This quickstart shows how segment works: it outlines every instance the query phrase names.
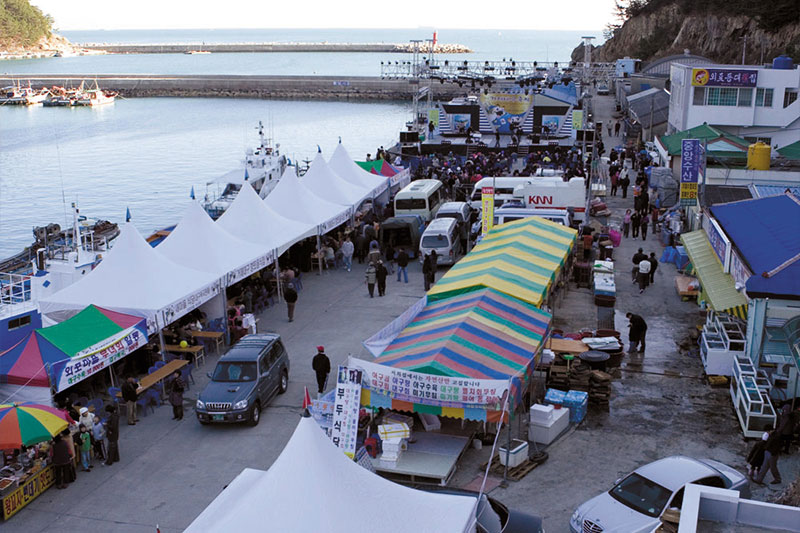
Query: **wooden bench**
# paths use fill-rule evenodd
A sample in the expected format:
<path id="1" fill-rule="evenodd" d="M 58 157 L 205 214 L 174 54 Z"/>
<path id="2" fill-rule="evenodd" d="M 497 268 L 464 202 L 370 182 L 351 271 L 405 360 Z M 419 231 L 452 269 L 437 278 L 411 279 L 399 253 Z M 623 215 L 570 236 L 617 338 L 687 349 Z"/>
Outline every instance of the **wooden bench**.
<path id="1" fill-rule="evenodd" d="M 190 330 L 189 333 L 193 338 L 203 340 L 207 339 L 214 342 L 215 346 L 215 353 L 220 354 L 221 347 L 224 343 L 224 333 L 215 331 L 200 331 Z"/>
<path id="2" fill-rule="evenodd" d="M 204 347 L 200 345 L 190 346 L 183 347 L 179 345 L 174 345 L 168 344 L 164 346 L 168 352 L 183 353 L 190 353 L 194 355 L 195 361 L 198 367 L 200 367 L 204 361 L 205 352 L 204 351 Z"/>
<path id="3" fill-rule="evenodd" d="M 190 363 L 187 360 L 178 359 L 168 362 L 162 367 L 151 373 L 144 376 L 139 381 L 139 386 L 137 389 L 137 395 L 139 395 L 151 387 L 169 376 L 176 371 Z M 117 397 L 121 397 L 121 392 L 117 392 Z"/>
<path id="4" fill-rule="evenodd" d="M 675 279 L 676 288 L 678 293 L 682 300 L 686 300 L 690 298 L 695 298 L 699 295 L 699 291 L 695 289 L 690 289 L 690 283 L 697 280 L 690 276 L 681 275 L 677 275 Z"/>

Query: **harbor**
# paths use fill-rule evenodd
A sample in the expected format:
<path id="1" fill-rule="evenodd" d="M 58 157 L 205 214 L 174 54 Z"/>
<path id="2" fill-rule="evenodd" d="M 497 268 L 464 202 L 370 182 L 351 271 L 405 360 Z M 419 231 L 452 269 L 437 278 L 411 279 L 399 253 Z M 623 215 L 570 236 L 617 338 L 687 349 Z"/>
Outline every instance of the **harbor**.
<path id="1" fill-rule="evenodd" d="M 325 53 L 411 53 L 411 46 L 407 43 L 226 43 L 146 44 L 121 44 L 85 43 L 80 46 L 85 49 L 104 53 L 123 54 L 163 54 L 186 53 L 261 53 L 284 52 L 300 53 L 304 52 Z M 433 49 L 434 53 L 459 54 L 467 54 L 473 52 L 466 45 L 438 43 Z M 431 50 L 429 45 L 425 51 Z"/>

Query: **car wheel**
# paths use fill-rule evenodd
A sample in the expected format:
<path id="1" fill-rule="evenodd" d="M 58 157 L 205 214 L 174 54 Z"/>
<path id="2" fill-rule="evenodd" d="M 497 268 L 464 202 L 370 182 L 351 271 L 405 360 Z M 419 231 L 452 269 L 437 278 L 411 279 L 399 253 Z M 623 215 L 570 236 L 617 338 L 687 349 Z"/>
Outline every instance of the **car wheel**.
<path id="1" fill-rule="evenodd" d="M 256 402 L 251 413 L 249 424 L 251 426 L 257 426 L 259 422 L 260 418 L 260 403 Z"/>
<path id="2" fill-rule="evenodd" d="M 285 393 L 288 387 L 288 372 L 285 370 L 281 372 L 279 388 L 279 394 L 281 394 Z"/>

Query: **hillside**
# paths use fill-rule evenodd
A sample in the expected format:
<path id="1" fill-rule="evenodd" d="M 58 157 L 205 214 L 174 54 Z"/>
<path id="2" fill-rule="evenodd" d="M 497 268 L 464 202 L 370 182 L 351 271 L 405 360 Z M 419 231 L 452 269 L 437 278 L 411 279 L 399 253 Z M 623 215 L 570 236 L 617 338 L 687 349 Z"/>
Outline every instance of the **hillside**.
<path id="1" fill-rule="evenodd" d="M 49 39 L 52 31 L 52 19 L 30 4 L 28 0 L 0 0 L 0 51 L 14 51 L 32 48 Z"/>
<path id="2" fill-rule="evenodd" d="M 693 54 L 701 55 L 720 63 L 741 63 L 743 47 L 747 63 L 765 63 L 783 52 L 800 62 L 800 0 L 774 0 L 768 4 L 748 0 L 706 0 L 699 2 L 692 0 L 632 0 L 620 6 L 617 15 L 620 23 L 608 27 L 609 39 L 601 46 L 593 48 L 593 60 L 604 62 L 627 56 L 647 61 L 674 54 L 682 54 L 686 48 Z M 582 61 L 584 48 L 580 46 L 573 51 L 573 60 Z"/>

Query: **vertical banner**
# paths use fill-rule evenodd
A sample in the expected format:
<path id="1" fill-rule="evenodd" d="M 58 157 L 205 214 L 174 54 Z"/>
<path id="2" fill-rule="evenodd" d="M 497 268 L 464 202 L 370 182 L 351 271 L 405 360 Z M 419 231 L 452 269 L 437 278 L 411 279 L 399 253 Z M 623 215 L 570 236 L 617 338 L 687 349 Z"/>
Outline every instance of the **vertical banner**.
<path id="1" fill-rule="evenodd" d="M 698 176 L 701 164 L 702 150 L 699 139 L 682 139 L 681 156 L 680 197 L 680 202 L 681 206 L 692 206 L 696 205 L 698 188 Z"/>
<path id="2" fill-rule="evenodd" d="M 428 121 L 434 125 L 433 135 L 437 135 L 440 133 L 439 122 L 440 118 L 439 113 L 439 109 L 428 109 Z"/>
<path id="3" fill-rule="evenodd" d="M 572 110 L 572 130 L 579 130 L 583 128 L 583 110 Z"/>
<path id="4" fill-rule="evenodd" d="M 482 187 L 481 192 L 482 216 L 482 234 L 486 234 L 491 229 L 493 225 L 494 197 L 494 187 Z"/>
<path id="5" fill-rule="evenodd" d="M 334 444 L 341 449 L 351 460 L 355 456 L 360 404 L 362 371 L 357 369 L 351 369 L 345 366 L 338 366 L 334 408 L 331 432 L 331 438 Z"/>

